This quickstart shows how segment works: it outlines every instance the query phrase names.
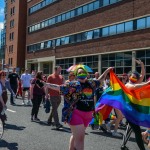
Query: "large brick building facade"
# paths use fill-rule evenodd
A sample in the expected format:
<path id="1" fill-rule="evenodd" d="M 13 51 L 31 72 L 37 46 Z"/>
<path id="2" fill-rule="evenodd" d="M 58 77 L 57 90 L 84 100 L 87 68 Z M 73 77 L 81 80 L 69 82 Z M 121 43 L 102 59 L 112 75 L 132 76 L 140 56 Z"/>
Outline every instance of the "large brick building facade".
<path id="1" fill-rule="evenodd" d="M 32 0 L 27 3 L 27 8 L 28 12 L 27 17 L 26 51 L 26 66 L 33 70 L 42 70 L 46 74 L 51 73 L 55 65 L 60 65 L 63 69 L 63 74 L 67 74 L 66 69 L 73 64 L 82 63 L 86 64 L 92 68 L 94 72 L 97 71 L 101 72 L 110 66 L 114 66 L 116 74 L 120 74 L 135 69 L 140 71 L 140 67 L 135 64 L 134 58 L 140 58 L 145 64 L 147 73 L 146 77 L 150 76 L 150 8 L 150 0 L 91 0 L 75 0 L 71 1 L 65 0 Z"/>
<path id="2" fill-rule="evenodd" d="M 15 67 L 19 70 L 25 66 L 25 58 L 26 40 L 26 29 L 27 3 L 25 0 L 5 0 L 5 17 L 6 23 L 5 21 L 6 37 L 5 56 L 5 64 L 6 64 L 10 67 Z"/>

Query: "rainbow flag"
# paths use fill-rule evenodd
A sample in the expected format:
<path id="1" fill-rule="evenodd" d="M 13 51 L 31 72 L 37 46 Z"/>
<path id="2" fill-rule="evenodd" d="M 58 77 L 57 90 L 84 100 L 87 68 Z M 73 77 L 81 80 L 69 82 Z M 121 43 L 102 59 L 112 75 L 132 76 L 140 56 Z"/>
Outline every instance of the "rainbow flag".
<path id="1" fill-rule="evenodd" d="M 135 124 L 140 125 L 138 126 L 150 127 L 150 85 L 147 85 L 140 88 L 134 90 L 130 90 L 126 88 L 124 84 L 119 80 L 112 70 L 110 72 L 110 81 L 111 85 L 103 94 L 100 99 L 101 104 L 104 104 L 118 109 L 122 111 L 122 112 L 126 118 L 126 119 Z"/>

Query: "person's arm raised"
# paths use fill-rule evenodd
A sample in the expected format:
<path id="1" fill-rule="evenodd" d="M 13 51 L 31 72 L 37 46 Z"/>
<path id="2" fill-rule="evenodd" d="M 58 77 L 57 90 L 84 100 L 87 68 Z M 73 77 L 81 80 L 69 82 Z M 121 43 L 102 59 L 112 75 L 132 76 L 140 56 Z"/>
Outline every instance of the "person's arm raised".
<path id="1" fill-rule="evenodd" d="M 139 79 L 138 82 L 139 83 L 143 82 L 143 81 L 145 74 L 145 68 L 144 63 L 140 60 L 135 60 L 140 66 L 141 64 L 141 74 Z"/>
<path id="2" fill-rule="evenodd" d="M 110 67 L 106 69 L 103 73 L 98 79 L 99 81 L 103 82 L 105 79 L 110 70 L 114 68 L 112 67 Z"/>

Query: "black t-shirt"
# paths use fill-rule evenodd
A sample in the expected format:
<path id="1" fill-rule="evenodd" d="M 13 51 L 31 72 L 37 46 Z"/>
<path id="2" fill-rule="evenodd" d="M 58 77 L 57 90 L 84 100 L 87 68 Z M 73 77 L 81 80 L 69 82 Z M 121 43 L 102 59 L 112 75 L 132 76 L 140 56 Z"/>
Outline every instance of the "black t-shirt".
<path id="1" fill-rule="evenodd" d="M 11 73 L 8 75 L 8 79 L 10 79 L 10 85 L 17 85 L 17 78 L 19 80 L 20 79 L 18 74 L 16 73 Z"/>
<path id="2" fill-rule="evenodd" d="M 94 90 L 89 82 L 85 82 L 87 83 L 81 83 L 82 91 L 81 99 L 76 103 L 76 107 L 78 110 L 85 111 L 90 111 L 94 110 L 94 101 L 93 96 L 94 98 L 94 93 L 93 89 Z"/>
<path id="3" fill-rule="evenodd" d="M 100 87 L 95 90 L 95 95 L 97 99 L 97 102 L 101 96 L 102 95 L 104 90 L 103 91 L 103 87 Z"/>

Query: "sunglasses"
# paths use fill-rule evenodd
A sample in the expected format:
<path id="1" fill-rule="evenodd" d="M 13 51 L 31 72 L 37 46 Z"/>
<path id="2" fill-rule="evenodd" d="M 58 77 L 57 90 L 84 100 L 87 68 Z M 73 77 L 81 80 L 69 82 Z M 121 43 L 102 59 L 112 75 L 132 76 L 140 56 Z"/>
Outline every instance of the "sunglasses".
<path id="1" fill-rule="evenodd" d="M 6 76 L 6 74 L 2 74 L 1 76 Z"/>

